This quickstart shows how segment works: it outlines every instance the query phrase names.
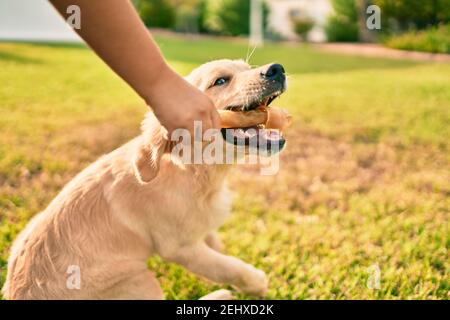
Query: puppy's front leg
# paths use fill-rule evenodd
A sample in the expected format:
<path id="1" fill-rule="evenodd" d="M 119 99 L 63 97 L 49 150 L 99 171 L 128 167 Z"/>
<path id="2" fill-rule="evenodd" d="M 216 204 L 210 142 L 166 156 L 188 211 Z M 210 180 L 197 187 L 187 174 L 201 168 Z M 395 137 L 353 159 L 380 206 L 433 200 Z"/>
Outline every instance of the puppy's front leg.
<path id="1" fill-rule="evenodd" d="M 163 257 L 168 260 L 179 264 L 185 267 L 189 270 L 199 275 L 216 282 L 230 284 L 236 287 L 246 293 L 259 296 L 264 296 L 267 290 L 268 282 L 264 272 L 234 257 L 224 255 L 208 247 L 205 243 L 202 242 L 195 245 L 187 247 L 183 247 Z"/>

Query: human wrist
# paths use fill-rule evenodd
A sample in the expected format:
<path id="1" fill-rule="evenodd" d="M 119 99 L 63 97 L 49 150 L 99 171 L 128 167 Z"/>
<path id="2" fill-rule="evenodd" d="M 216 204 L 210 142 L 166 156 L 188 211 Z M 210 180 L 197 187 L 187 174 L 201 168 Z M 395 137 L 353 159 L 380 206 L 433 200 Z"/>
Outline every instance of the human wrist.
<path id="1" fill-rule="evenodd" d="M 158 66 L 158 67 L 154 69 L 154 78 L 147 86 L 144 93 L 143 92 L 143 97 L 146 103 L 152 107 L 156 107 L 159 105 L 153 103 L 157 98 L 165 92 L 164 87 L 170 85 L 176 76 L 176 74 L 165 61 Z"/>

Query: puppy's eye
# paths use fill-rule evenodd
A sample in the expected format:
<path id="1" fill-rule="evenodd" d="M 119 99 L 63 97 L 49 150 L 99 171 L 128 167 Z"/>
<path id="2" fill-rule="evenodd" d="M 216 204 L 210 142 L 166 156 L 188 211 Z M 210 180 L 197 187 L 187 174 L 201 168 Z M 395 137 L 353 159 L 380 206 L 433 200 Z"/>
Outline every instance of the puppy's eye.
<path id="1" fill-rule="evenodd" d="M 221 86 L 225 84 L 229 81 L 229 78 L 226 77 L 222 77 L 217 79 L 216 80 L 213 85 L 214 86 Z"/>

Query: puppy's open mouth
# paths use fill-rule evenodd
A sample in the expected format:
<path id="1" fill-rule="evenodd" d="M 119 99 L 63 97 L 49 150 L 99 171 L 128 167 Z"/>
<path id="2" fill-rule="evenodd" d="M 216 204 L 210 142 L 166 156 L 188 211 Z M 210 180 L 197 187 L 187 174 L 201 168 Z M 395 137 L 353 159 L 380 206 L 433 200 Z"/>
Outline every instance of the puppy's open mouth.
<path id="1" fill-rule="evenodd" d="M 282 90 L 278 90 L 269 95 L 267 95 L 259 99 L 255 99 L 252 101 L 244 105 L 237 105 L 227 106 L 225 109 L 233 111 L 244 111 L 244 112 L 248 111 L 253 110 L 259 107 L 269 107 L 270 104 L 284 92 Z"/>
<path id="2" fill-rule="evenodd" d="M 286 142 L 280 130 L 266 128 L 264 124 L 258 124 L 258 125 L 247 127 L 232 128 L 222 129 L 222 135 L 226 142 L 236 145 L 265 150 L 270 155 L 282 150 Z M 281 95 L 284 92 L 280 90 L 269 95 L 251 102 L 246 105 L 236 106 L 230 106 L 224 109 L 244 113 L 255 110 L 266 110 L 275 99 Z"/>

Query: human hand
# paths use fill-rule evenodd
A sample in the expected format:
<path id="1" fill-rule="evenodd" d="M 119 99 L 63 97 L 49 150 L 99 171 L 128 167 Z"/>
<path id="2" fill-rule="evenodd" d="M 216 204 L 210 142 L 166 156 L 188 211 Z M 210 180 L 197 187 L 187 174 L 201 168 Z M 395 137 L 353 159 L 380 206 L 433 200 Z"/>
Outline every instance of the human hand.
<path id="1" fill-rule="evenodd" d="M 146 102 L 150 105 L 159 121 L 169 134 L 175 130 L 181 128 L 189 130 L 192 136 L 194 132 L 194 121 L 201 121 L 203 132 L 211 128 L 220 129 L 220 117 L 213 103 L 209 97 L 189 83 L 167 66 L 162 72 L 157 74 L 158 79 L 152 84 L 146 99 Z"/>

